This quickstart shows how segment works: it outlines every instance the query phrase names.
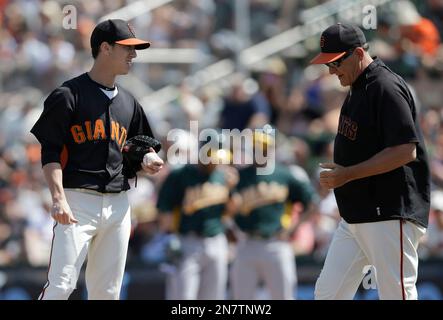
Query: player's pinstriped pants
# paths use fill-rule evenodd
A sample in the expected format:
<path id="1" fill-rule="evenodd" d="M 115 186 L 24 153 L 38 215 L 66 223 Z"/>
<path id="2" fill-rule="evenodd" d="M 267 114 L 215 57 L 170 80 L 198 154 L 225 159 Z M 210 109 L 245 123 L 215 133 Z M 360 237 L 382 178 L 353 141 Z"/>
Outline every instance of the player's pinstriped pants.
<path id="1" fill-rule="evenodd" d="M 166 298 L 169 300 L 223 300 L 225 296 L 227 284 L 228 262 L 228 244 L 224 232 L 212 237 L 200 237 L 193 235 L 180 236 L 180 239 L 183 252 L 183 259 L 177 267 L 174 272 L 169 273 L 167 277 L 167 287 Z"/>
<path id="2" fill-rule="evenodd" d="M 263 280 L 273 300 L 293 300 L 297 281 L 295 259 L 293 251 L 289 242 L 277 239 L 247 239 L 240 244 L 231 270 L 231 282 L 233 299 L 238 300 L 252 300 L 256 298 L 256 294 L 260 280 Z"/>
<path id="3" fill-rule="evenodd" d="M 417 299 L 416 285 L 418 266 L 417 248 L 420 239 L 427 229 L 405 220 L 394 220 L 370 223 L 348 224 L 342 219 L 332 241 L 324 265 L 315 287 L 315 298 L 319 300 L 325 299 L 346 300 L 352 300 L 365 275 L 363 270 L 366 265 L 373 265 L 375 269 L 375 277 L 379 298 L 385 300 L 413 300 Z"/>
<path id="4" fill-rule="evenodd" d="M 130 208 L 126 192 L 115 194 L 103 194 L 86 191 L 86 192 L 70 189 L 65 189 L 66 197 L 74 216 L 79 222 L 75 224 L 67 225 L 55 223 L 53 229 L 54 233 L 48 272 L 48 280 L 39 298 L 44 300 L 55 299 L 67 299 L 75 288 L 82 265 L 87 255 L 88 259 L 85 275 L 88 299 L 114 300 L 119 298 L 126 260 L 130 229 Z"/>

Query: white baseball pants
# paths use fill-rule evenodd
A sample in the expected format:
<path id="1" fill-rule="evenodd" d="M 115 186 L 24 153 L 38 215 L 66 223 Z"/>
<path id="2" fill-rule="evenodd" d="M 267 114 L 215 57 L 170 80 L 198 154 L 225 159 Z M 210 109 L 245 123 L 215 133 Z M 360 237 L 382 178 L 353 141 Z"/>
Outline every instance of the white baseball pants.
<path id="1" fill-rule="evenodd" d="M 180 236 L 183 253 L 183 258 L 176 270 L 167 275 L 167 290 L 166 295 L 168 300 L 224 300 L 227 286 L 228 262 L 228 244 L 224 232 L 213 237 L 201 237 L 190 235 Z"/>
<path id="2" fill-rule="evenodd" d="M 101 194 L 97 192 L 81 191 L 77 189 L 65 189 L 66 197 L 74 216 L 79 222 L 75 224 L 67 225 L 55 223 L 53 229 L 54 233 L 48 270 L 48 280 L 38 299 L 55 300 L 67 299 L 76 287 L 77 280 L 86 256 L 88 261 L 85 274 L 88 299 L 115 300 L 119 298 L 126 260 L 130 231 L 130 208 L 126 192 L 115 194 Z"/>
<path id="3" fill-rule="evenodd" d="M 240 244 L 234 261 L 232 266 L 231 275 L 232 294 L 234 300 L 250 300 L 254 299 L 260 280 L 263 280 L 273 300 L 290 300 L 294 299 L 294 291 L 296 288 L 296 270 L 294 253 L 289 242 L 276 239 L 263 240 L 255 239 L 246 239 L 245 243 Z"/>
<path id="4" fill-rule="evenodd" d="M 315 299 L 321 300 L 325 299 L 336 300 L 352 300 L 365 274 L 364 267 L 368 265 L 374 266 L 376 283 L 378 290 L 379 298 L 383 300 L 412 300 L 417 299 L 416 283 L 418 268 L 418 261 L 417 248 L 420 239 L 427 229 L 405 220 L 394 220 L 370 223 L 348 224 L 342 219 L 332 241 L 324 265 L 315 287 Z"/>

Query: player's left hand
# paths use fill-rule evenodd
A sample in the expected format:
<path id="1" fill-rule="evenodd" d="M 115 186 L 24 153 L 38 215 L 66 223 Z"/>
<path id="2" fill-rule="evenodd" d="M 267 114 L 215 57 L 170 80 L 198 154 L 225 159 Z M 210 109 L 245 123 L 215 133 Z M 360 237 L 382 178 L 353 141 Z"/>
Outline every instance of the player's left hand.
<path id="1" fill-rule="evenodd" d="M 328 170 L 324 170 L 320 172 L 320 185 L 328 189 L 332 189 L 337 188 L 345 184 L 350 181 L 348 175 L 346 168 L 337 164 L 333 163 L 320 163 L 320 167 Z"/>
<path id="2" fill-rule="evenodd" d="M 153 148 L 150 148 L 150 154 L 154 156 L 150 157 L 145 157 L 143 162 L 141 164 L 142 169 L 149 174 L 155 174 L 160 171 L 163 167 L 164 163 L 162 159 L 159 157 L 157 155 Z"/>

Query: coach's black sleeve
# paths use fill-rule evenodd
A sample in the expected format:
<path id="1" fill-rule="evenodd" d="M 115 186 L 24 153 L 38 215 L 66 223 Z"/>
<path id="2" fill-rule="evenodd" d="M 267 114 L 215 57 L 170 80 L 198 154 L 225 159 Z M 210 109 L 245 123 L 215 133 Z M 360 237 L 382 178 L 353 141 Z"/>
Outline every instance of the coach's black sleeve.
<path id="1" fill-rule="evenodd" d="M 56 162 L 60 163 L 60 155 L 68 133 L 74 107 L 74 98 L 69 88 L 65 87 L 60 87 L 53 91 L 44 102 L 44 109 L 41 115 L 31 130 L 41 145 L 41 159 L 43 167 L 46 163 Z"/>
<path id="2" fill-rule="evenodd" d="M 383 148 L 409 143 L 419 142 L 415 127 L 412 112 L 414 105 L 409 90 L 400 83 L 396 82 L 391 82 L 386 80 L 373 86 L 373 90 L 371 90 L 370 95 L 374 100 L 376 104 L 378 118 L 377 121 L 377 130 L 381 139 L 380 143 Z"/>

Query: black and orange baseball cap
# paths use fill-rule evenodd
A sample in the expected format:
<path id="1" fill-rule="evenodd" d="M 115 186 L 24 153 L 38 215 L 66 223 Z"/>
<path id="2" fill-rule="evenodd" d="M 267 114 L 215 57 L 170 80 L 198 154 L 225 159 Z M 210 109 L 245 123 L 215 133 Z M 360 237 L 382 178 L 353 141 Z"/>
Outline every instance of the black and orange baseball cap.
<path id="1" fill-rule="evenodd" d="M 320 39 L 320 43 L 321 53 L 311 60 L 309 64 L 323 64 L 332 62 L 342 57 L 351 49 L 358 47 L 364 47 L 366 44 L 366 39 L 364 34 L 361 29 L 354 25 L 341 23 L 338 23 L 329 27 L 325 30 L 323 32 Z"/>
<path id="2" fill-rule="evenodd" d="M 126 21 L 119 19 L 110 19 L 102 22 L 97 25 L 94 29 L 91 35 L 90 42 L 92 48 L 100 46 L 102 42 L 107 42 L 111 44 L 115 43 L 123 45 L 134 46 L 136 50 L 146 49 L 150 47 L 150 42 L 136 38 L 135 33 L 131 25 Z"/>

